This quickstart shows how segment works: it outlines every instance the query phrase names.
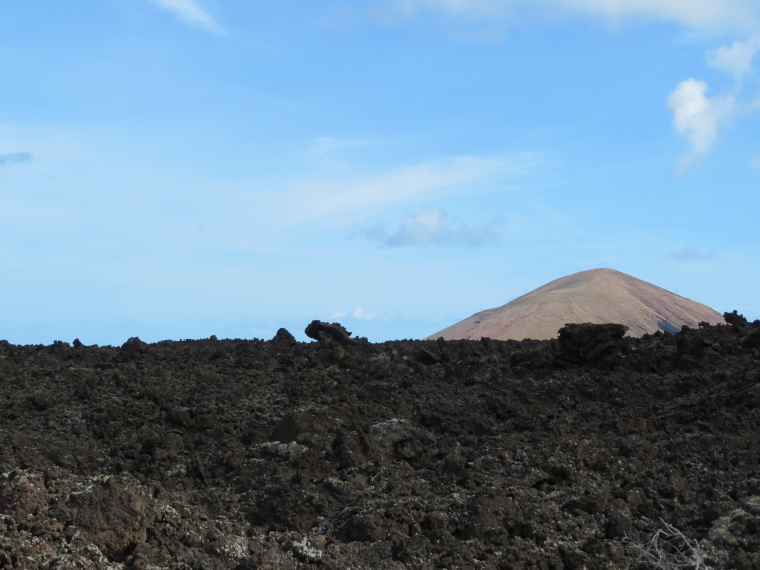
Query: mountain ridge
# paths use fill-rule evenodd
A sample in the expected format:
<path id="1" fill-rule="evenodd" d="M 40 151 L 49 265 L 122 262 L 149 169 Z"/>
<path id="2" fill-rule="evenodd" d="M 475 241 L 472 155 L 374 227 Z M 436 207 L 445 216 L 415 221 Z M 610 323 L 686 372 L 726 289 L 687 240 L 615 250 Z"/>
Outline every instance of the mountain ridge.
<path id="1" fill-rule="evenodd" d="M 628 335 L 637 337 L 659 331 L 676 332 L 684 325 L 694 328 L 701 322 L 716 324 L 725 323 L 722 315 L 709 307 L 632 276 L 610 268 L 599 268 L 580 272 L 557 279 L 527 293 L 502 306 L 481 311 L 432 335 L 428 339 L 443 338 L 447 340 L 490 338 L 501 340 L 533 338 L 540 340 L 555 338 L 559 329 L 568 323 L 619 323 L 629 327 Z"/>

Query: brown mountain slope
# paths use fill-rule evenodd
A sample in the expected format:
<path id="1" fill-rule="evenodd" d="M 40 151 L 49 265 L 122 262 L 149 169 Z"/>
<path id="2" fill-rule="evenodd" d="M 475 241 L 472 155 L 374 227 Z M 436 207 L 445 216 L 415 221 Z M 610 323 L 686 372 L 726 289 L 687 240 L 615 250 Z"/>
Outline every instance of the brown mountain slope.
<path id="1" fill-rule="evenodd" d="M 628 335 L 637 337 L 660 330 L 672 332 L 679 330 L 683 324 L 696 328 L 701 320 L 714 324 L 725 322 L 723 317 L 713 309 L 621 272 L 611 269 L 596 269 L 581 272 L 555 280 L 500 307 L 480 312 L 429 337 L 434 339 L 442 336 L 446 339 L 477 339 L 484 337 L 502 340 L 512 339 L 521 340 L 526 338 L 547 339 L 556 337 L 559 329 L 567 323 L 620 323 L 629 327 Z"/>

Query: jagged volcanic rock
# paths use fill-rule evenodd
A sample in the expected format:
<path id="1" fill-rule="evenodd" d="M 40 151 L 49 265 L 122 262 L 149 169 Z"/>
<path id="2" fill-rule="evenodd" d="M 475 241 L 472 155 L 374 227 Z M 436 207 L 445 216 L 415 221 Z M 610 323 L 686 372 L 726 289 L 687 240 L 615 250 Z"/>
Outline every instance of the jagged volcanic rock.
<path id="1" fill-rule="evenodd" d="M 554 341 L 442 341 L 346 342 L 349 332 L 319 334 L 321 324 L 311 325 L 318 342 L 299 343 L 283 328 L 272 341 L 211 339 L 147 344 L 135 338 L 116 348 L 58 342 L 51 346 L 16 346 L 0 340 L 0 569 L 159 570 L 345 569 L 521 568 L 590 570 L 671 568 L 663 558 L 656 566 L 640 549 L 665 557 L 679 546 L 686 557 L 702 556 L 702 568 L 758 569 L 760 562 L 760 347 L 756 341 L 760 325 L 727 313 L 728 324 L 630 338 L 622 325 L 572 325 Z"/>
<path id="2" fill-rule="evenodd" d="M 595 269 L 581 272 L 555 280 L 500 307 L 480 312 L 427 338 L 464 339 L 477 340 L 484 337 L 502 340 L 548 339 L 557 337 L 559 329 L 569 323 L 616 323 L 628 326 L 628 336 L 640 336 L 658 331 L 676 332 L 684 325 L 696 328 L 701 321 L 716 324 L 724 322 L 720 313 L 708 307 L 626 274 L 612 269 Z"/>

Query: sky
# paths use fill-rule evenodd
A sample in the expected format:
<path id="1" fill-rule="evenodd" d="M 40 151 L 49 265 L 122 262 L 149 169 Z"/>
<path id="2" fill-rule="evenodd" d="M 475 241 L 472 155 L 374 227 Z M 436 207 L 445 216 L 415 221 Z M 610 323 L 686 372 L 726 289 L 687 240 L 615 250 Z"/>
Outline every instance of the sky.
<path id="1" fill-rule="evenodd" d="M 86 344 L 119 345 L 135 335 L 148 342 L 194 338 L 272 338 L 281 326 L 305 341 L 304 328 L 313 319 L 342 323 L 355 335 L 374 341 L 426 337 L 479 311 L 499 306 L 558 277 L 593 268 L 611 267 L 722 311 L 737 310 L 752 320 L 760 317 L 760 232 L 760 4 L 755 0 L 329 0 L 318 2 L 284 0 L 11 0 L 0 3 L 0 337 L 18 345 L 80 340 Z"/>

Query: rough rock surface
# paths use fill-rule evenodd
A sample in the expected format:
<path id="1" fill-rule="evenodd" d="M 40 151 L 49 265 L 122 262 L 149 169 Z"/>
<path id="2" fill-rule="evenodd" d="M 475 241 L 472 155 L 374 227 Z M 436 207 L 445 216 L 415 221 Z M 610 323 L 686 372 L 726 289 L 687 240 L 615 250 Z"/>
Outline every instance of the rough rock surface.
<path id="1" fill-rule="evenodd" d="M 349 568 L 397 569 L 472 568 L 596 569 L 649 568 L 674 553 L 673 534 L 656 534 L 665 524 L 681 533 L 686 554 L 713 568 L 760 569 L 760 371 L 759 322 L 748 323 L 738 314 L 726 314 L 728 324 L 627 338 L 620 326 L 571 325 L 554 341 L 398 341 L 373 345 L 331 325 L 311 327 L 319 342 L 298 344 L 284 329 L 272 340 L 203 340 L 146 344 L 134 338 L 118 348 L 56 342 L 50 346 L 14 346 L 0 340 L 0 568 L 158 569 Z"/>

